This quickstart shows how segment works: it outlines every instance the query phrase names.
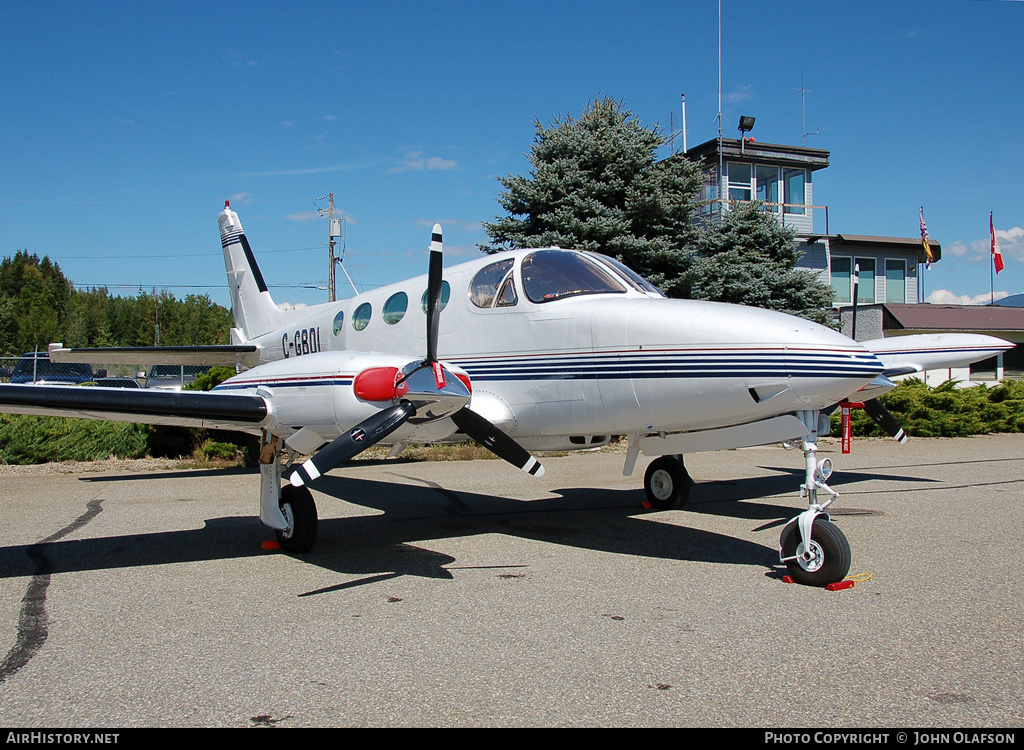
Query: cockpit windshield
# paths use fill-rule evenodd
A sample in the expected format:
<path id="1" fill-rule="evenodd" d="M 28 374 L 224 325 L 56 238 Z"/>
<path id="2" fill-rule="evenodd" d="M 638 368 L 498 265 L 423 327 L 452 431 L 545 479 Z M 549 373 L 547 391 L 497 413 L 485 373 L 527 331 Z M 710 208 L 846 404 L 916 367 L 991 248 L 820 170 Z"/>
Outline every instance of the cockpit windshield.
<path id="1" fill-rule="evenodd" d="M 667 297 L 663 292 L 627 266 L 615 258 L 598 253 L 593 254 L 602 261 L 610 265 L 632 285 L 636 289 L 639 291 L 664 297 Z"/>
<path id="2" fill-rule="evenodd" d="M 521 265 L 524 292 L 529 300 L 535 303 L 542 303 L 577 295 L 608 293 L 626 293 L 626 288 L 607 270 L 581 253 L 553 249 L 534 252 L 524 258 Z"/>

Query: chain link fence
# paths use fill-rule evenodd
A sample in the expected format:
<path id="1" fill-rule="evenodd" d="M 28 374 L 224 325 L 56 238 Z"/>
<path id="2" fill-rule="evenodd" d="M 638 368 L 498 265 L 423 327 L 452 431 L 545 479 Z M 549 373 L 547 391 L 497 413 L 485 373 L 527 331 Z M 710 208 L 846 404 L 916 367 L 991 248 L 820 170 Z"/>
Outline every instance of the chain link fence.
<path id="1" fill-rule="evenodd" d="M 115 365 L 76 363 L 59 363 L 50 361 L 48 351 L 28 352 L 20 357 L 0 357 L 0 382 L 11 383 L 49 385 L 90 385 L 110 387 L 143 388 L 167 390 L 179 390 L 210 369 L 206 366 L 176 365 L 156 365 L 148 366 L 119 364 Z"/>

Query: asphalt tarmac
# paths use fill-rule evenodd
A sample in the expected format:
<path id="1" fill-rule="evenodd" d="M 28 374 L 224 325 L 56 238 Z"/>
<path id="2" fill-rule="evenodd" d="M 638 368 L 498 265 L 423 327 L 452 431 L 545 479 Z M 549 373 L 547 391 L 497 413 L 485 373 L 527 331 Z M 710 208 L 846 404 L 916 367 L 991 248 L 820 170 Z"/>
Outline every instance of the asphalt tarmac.
<path id="1" fill-rule="evenodd" d="M 841 456 L 836 442 L 822 445 L 836 463 L 834 519 L 852 544 L 854 588 L 836 592 L 784 583 L 776 549 L 782 525 L 801 509 L 802 453 L 773 447 L 690 455 L 686 463 L 697 485 L 685 509 L 656 513 L 642 508 L 642 457 L 634 477 L 622 477 L 622 455 L 590 454 L 545 458 L 546 476 L 531 478 L 496 460 L 447 463 L 363 462 L 332 472 L 314 487 L 322 525 L 316 550 L 300 558 L 261 548 L 273 535 L 257 521 L 258 475 L 252 471 L 116 471 L 4 476 L 0 506 L 0 727 L 372 726 L 496 727 L 1024 727 L 1024 548 L 1024 434 L 951 440 L 855 441 L 852 455 Z"/>

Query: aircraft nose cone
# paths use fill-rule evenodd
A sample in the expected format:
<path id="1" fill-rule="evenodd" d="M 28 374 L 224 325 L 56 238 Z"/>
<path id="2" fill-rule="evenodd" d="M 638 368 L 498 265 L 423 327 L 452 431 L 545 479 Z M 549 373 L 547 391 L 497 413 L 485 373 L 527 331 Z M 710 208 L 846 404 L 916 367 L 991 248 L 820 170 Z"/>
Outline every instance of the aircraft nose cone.
<path id="1" fill-rule="evenodd" d="M 860 344 L 837 332 L 819 325 L 809 323 L 793 330 L 786 338 L 786 369 L 794 389 L 809 408 L 821 408 L 846 398 L 883 373 L 884 367 L 875 355 Z"/>

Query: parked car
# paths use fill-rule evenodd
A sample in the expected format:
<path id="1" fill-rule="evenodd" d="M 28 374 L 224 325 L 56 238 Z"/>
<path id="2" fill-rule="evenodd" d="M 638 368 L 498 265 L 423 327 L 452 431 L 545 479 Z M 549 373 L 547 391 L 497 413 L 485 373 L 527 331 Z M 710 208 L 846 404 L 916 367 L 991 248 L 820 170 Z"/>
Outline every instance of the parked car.
<path id="1" fill-rule="evenodd" d="M 27 352 L 19 359 L 11 375 L 10 383 L 61 384 L 65 385 L 70 384 L 77 385 L 94 380 L 94 374 L 91 365 L 83 363 L 54 363 L 50 361 L 48 352 Z"/>
<path id="2" fill-rule="evenodd" d="M 97 377 L 93 383 L 87 385 L 94 385 L 100 387 L 105 387 L 128 388 L 140 389 L 143 387 L 136 378 L 111 376 L 109 377 Z"/>
<path id="3" fill-rule="evenodd" d="M 180 391 L 184 385 L 192 383 L 200 375 L 208 372 L 211 366 L 183 365 L 153 365 L 149 371 L 145 387 L 149 389 L 170 390 Z"/>

